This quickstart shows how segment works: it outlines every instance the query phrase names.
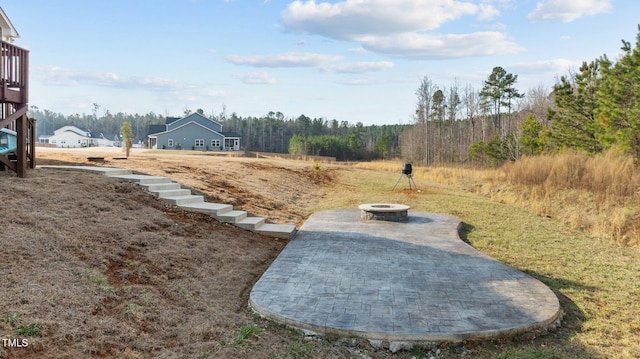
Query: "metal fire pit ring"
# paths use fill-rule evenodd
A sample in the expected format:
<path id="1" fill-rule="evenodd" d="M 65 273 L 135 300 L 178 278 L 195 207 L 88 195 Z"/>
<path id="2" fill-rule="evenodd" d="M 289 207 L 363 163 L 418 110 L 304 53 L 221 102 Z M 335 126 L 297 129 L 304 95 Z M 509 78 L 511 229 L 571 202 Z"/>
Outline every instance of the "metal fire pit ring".
<path id="1" fill-rule="evenodd" d="M 369 220 L 377 220 L 399 222 L 406 220 L 408 216 L 408 210 L 410 206 L 399 204 L 377 203 L 371 204 L 363 204 L 358 207 L 361 211 L 360 219 Z"/>

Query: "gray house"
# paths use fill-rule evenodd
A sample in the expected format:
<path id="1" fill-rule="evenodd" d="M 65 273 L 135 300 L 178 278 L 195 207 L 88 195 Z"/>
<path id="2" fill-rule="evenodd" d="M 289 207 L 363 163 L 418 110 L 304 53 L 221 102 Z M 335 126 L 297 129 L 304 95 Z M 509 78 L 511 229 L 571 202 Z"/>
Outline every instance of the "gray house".
<path id="1" fill-rule="evenodd" d="M 148 142 L 149 148 L 156 149 L 173 149 L 202 150 L 221 150 L 236 151 L 240 149 L 240 135 L 234 132 L 222 132 L 222 125 L 203 116 L 197 113 L 192 114 L 183 118 L 167 117 L 164 125 L 151 125 L 149 129 Z"/>

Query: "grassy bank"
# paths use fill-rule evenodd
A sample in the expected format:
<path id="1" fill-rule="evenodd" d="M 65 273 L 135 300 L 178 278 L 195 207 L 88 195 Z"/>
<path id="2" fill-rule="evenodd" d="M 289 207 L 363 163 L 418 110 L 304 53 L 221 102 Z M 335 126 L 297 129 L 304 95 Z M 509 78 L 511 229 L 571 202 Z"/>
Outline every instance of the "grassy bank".
<path id="1" fill-rule="evenodd" d="M 395 192 L 390 190 L 399 177 L 398 163 L 393 166 L 395 172 L 356 169 L 339 177 L 335 186 L 327 191 L 322 202 L 315 210 L 355 206 L 362 203 L 381 202 L 404 203 L 417 210 L 451 214 L 461 218 L 466 225 L 463 235 L 474 247 L 512 266 L 528 273 L 550 286 L 558 296 L 566 313 L 562 329 L 537 339 L 490 344 L 472 348 L 465 352 L 465 357 L 507 358 L 640 358 L 640 307 L 637 301 L 640 296 L 640 253 L 636 249 L 620 246 L 614 242 L 595 238 L 582 231 L 576 230 L 558 220 L 538 215 L 513 204 L 501 203 L 483 195 L 457 190 L 458 186 L 470 186 L 473 180 L 459 176 L 464 170 L 452 173 L 429 171 L 430 175 L 442 176 L 437 183 L 425 179 L 426 175 L 417 169 L 416 182 L 421 192 L 409 191 L 407 181 L 403 178 Z M 462 356 L 463 348 L 453 348 L 445 354 L 451 357 Z M 492 174 L 469 172 L 477 179 Z"/>

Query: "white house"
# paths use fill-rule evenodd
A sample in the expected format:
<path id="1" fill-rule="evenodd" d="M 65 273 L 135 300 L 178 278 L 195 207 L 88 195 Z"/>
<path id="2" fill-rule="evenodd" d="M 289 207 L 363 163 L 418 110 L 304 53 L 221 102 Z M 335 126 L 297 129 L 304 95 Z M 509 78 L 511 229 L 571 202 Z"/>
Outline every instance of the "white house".
<path id="1" fill-rule="evenodd" d="M 13 43 L 15 38 L 20 38 L 20 36 L 2 8 L 0 6 L 0 31 L 1 35 L 0 38 L 4 41 L 11 43 Z"/>
<path id="2" fill-rule="evenodd" d="M 108 147 L 113 147 L 117 139 L 117 135 L 106 136 L 101 133 L 93 133 L 87 130 L 84 130 L 74 126 L 64 126 L 54 131 L 54 135 L 46 136 L 39 136 L 39 143 L 51 144 L 57 147 L 69 148 L 103 146 Z"/>

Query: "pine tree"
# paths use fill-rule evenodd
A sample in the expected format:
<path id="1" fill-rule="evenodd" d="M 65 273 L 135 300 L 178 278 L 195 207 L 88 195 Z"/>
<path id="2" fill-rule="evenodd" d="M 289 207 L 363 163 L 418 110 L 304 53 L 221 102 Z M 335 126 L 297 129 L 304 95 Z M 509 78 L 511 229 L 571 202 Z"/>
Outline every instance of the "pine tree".
<path id="1" fill-rule="evenodd" d="M 504 139 L 506 135 L 512 132 L 510 115 L 514 99 L 523 97 L 514 86 L 517 81 L 518 76 L 509 73 L 501 67 L 494 67 L 492 72 L 489 77 L 485 82 L 480 94 L 486 104 L 492 107 L 494 114 L 494 126 L 499 129 L 500 138 Z M 509 111 L 508 124 L 505 129 L 501 115 L 501 107 L 507 107 Z"/>
<path id="2" fill-rule="evenodd" d="M 606 133 L 603 137 L 605 147 L 616 144 L 622 149 L 632 153 L 636 159 L 640 159 L 640 26 L 639 24 L 635 48 L 632 48 L 630 43 L 623 40 L 623 47 L 624 55 L 614 64 L 604 55 L 600 59 L 602 78 L 597 92 L 598 100 L 598 107 L 596 114 L 598 119 L 605 129 Z"/>
<path id="3" fill-rule="evenodd" d="M 568 76 L 562 76 L 559 83 L 555 84 L 553 90 L 555 108 L 549 110 L 548 119 L 552 122 L 551 129 L 551 136 L 556 146 L 561 147 L 566 147 L 585 150 L 592 153 L 600 152 L 603 148 L 600 141 L 605 129 L 596 119 L 595 113 L 597 105 L 596 89 L 599 72 L 598 62 L 594 61 L 590 63 L 583 62 L 578 73 Z"/>

